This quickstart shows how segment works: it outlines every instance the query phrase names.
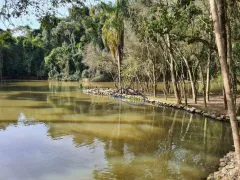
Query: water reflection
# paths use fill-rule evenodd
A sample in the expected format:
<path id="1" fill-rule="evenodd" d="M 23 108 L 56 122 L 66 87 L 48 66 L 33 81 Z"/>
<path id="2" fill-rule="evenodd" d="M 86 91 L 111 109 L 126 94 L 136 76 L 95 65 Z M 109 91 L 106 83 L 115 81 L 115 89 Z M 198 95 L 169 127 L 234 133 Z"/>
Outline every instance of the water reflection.
<path id="1" fill-rule="evenodd" d="M 67 179 L 72 180 L 87 179 L 103 180 L 108 179 L 125 180 L 135 180 L 184 179 L 188 180 L 205 178 L 210 172 L 215 170 L 219 158 L 232 148 L 231 130 L 228 124 L 219 123 L 180 111 L 176 111 L 172 109 L 149 106 L 133 106 L 124 102 L 97 97 L 84 95 L 72 84 L 48 84 L 44 81 L 43 88 L 38 84 L 33 84 L 32 87 L 40 87 L 39 91 L 33 88 L 35 93 L 24 92 L 24 98 L 19 97 L 24 90 L 23 86 L 31 86 L 31 84 L 12 84 L 12 91 L 6 91 L 0 88 L 0 109 L 1 115 L 0 119 L 5 121 L 0 123 L 0 166 L 1 170 L 0 179 L 19 180 L 26 180 L 30 179 L 43 180 Z M 19 117 L 23 121 L 7 122 L 14 117 Z M 20 92 L 15 92 L 17 85 L 21 86 Z M 42 94 L 37 98 L 33 98 L 36 93 Z"/>
<path id="2" fill-rule="evenodd" d="M 155 121 L 150 124 L 141 124 L 109 123 L 104 124 L 100 123 L 40 123 L 33 125 L 24 121 L 14 124 L 0 123 L 0 140 L 1 144 L 0 149 L 0 161 L 1 172 L 0 179 L 58 179 L 63 176 L 67 179 L 139 179 L 179 179 L 199 179 L 206 176 L 211 171 L 213 171 L 218 161 L 217 158 L 228 151 L 231 145 L 231 141 L 229 127 L 224 124 L 216 123 L 205 119 L 204 121 L 198 117 L 193 118 L 193 116 L 188 114 L 175 111 L 172 120 L 162 121 L 156 117 L 155 108 L 152 117 Z"/>

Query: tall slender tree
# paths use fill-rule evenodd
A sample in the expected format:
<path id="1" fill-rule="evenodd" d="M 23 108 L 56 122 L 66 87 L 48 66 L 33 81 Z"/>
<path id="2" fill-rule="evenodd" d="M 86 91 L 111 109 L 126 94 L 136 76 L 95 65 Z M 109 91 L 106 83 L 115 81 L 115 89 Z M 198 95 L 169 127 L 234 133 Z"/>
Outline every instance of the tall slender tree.
<path id="1" fill-rule="evenodd" d="M 124 37 L 124 14 L 127 1 L 123 0 L 117 0 L 116 7 L 108 8 L 109 17 L 106 21 L 103 27 L 102 32 L 102 37 L 105 43 L 108 47 L 112 53 L 113 57 L 117 62 L 118 66 L 118 74 L 119 88 L 123 87 L 122 86 L 121 69 L 123 57 Z"/>
<path id="2" fill-rule="evenodd" d="M 232 129 L 233 138 L 236 156 L 237 158 L 238 167 L 240 170 L 240 140 L 238 123 L 237 123 L 235 107 L 232 94 L 230 81 L 229 76 L 229 71 L 227 63 L 226 50 L 225 48 L 227 48 L 224 44 L 224 40 L 223 34 L 221 30 L 222 25 L 220 25 L 221 21 L 219 20 L 217 6 L 215 0 L 209 0 L 210 4 L 212 18 L 214 26 L 216 41 L 219 57 L 221 69 L 223 84 L 226 95 L 227 104 L 228 112 Z"/>

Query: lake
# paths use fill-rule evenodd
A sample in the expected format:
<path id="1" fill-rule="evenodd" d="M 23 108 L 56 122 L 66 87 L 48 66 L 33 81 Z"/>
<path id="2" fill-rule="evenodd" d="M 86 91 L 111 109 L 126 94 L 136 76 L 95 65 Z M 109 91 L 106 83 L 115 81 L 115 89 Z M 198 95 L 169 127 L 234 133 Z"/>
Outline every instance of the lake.
<path id="1" fill-rule="evenodd" d="M 156 107 L 139 103 L 128 102 L 110 98 L 87 95 L 83 94 L 79 88 L 79 83 L 42 81 L 6 81 L 0 83 L 0 180 L 107 180 L 191 180 L 204 179 L 217 168 L 220 158 L 233 148 L 231 129 L 229 124 L 218 122 L 182 111 L 166 108 Z M 112 83 L 92 83 L 91 86 L 106 87 L 111 87 Z"/>

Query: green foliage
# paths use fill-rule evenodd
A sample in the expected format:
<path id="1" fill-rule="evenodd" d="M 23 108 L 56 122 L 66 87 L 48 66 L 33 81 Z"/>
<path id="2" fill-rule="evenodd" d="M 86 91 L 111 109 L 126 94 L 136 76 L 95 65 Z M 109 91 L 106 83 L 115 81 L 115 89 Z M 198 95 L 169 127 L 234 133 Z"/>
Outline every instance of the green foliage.
<path id="1" fill-rule="evenodd" d="M 70 61 L 71 51 L 69 47 L 65 42 L 61 47 L 54 48 L 48 56 L 44 58 L 46 67 L 49 69 L 49 73 L 48 74 L 50 79 L 64 80 L 67 80 L 69 77 L 69 65 Z"/>
<path id="2" fill-rule="evenodd" d="M 211 48 L 210 77 L 217 78 L 220 71 L 218 62 L 216 64 L 216 48 L 213 39 L 212 23 L 209 17 L 208 5 L 202 1 L 187 0 L 169 1 L 162 1 L 160 2 L 148 0 L 138 0 L 134 1 L 116 0 L 115 3 L 106 3 L 99 1 L 93 6 L 89 7 L 81 1 L 51 1 L 50 2 L 55 7 L 63 3 L 72 2 L 72 6 L 69 10 L 69 16 L 62 18 L 57 17 L 50 11 L 39 17 L 41 27 L 38 29 L 32 29 L 26 26 L 20 26 L 11 31 L 0 31 L 0 70 L 6 78 L 19 78 L 24 77 L 47 78 L 57 80 L 78 80 L 82 78 L 88 78 L 95 81 L 106 80 L 115 80 L 119 77 L 117 60 L 121 58 L 120 69 L 125 85 L 129 86 L 136 81 L 143 84 L 165 79 L 167 82 L 171 80 L 170 69 L 170 59 L 173 58 L 176 77 L 178 83 L 182 80 L 189 80 L 189 75 L 193 75 L 193 81 L 196 82 L 200 79 L 200 66 L 205 78 L 207 71 L 206 67 L 209 50 Z M 232 56 L 236 65 L 236 74 L 240 75 L 240 66 L 239 59 L 240 53 L 239 39 L 240 35 L 239 31 L 240 23 L 233 18 L 229 16 L 232 32 Z M 19 10 L 10 15 L 21 16 L 20 10 L 24 14 L 27 7 L 34 5 L 35 1 L 29 0 L 25 1 L 19 1 Z M 15 33 L 22 34 L 17 37 L 12 36 Z M 10 6 L 11 2 L 9 1 L 6 6 Z M 235 14 L 239 13 L 232 10 Z M 24 4 L 29 2 L 33 4 Z M 7 10 L 4 15 L 7 16 Z"/>
<path id="3" fill-rule="evenodd" d="M 0 34 L 0 45 L 2 46 L 3 62 L 3 71 L 2 69 L 3 74 L 2 75 L 9 78 L 28 77 L 35 77 L 37 78 L 45 75 L 44 67 L 43 65 L 44 51 L 42 47 L 42 43 L 38 36 L 32 39 L 29 36 L 29 38 L 21 36 L 17 37 L 18 38 L 13 37 L 10 31 L 1 31 Z"/>

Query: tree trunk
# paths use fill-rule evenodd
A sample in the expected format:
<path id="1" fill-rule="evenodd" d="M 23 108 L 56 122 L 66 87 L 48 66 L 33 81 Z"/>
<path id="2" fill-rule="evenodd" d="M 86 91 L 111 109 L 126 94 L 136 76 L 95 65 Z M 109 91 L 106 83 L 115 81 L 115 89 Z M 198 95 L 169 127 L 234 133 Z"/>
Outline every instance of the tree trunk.
<path id="1" fill-rule="evenodd" d="M 167 99 L 167 95 L 169 91 L 168 88 L 168 83 L 166 77 L 166 70 L 163 70 L 163 76 L 164 90 L 164 94 L 166 101 Z"/>
<path id="2" fill-rule="evenodd" d="M 225 93 L 224 85 L 222 85 L 222 93 L 223 95 L 224 107 L 226 111 L 228 107 L 227 104 L 226 91 Z M 222 76 L 222 78 L 223 78 L 223 77 Z"/>
<path id="3" fill-rule="evenodd" d="M 177 84 L 176 74 L 175 65 L 175 64 L 172 51 L 170 39 L 168 34 L 167 36 L 168 46 L 170 58 L 170 68 L 172 81 L 174 93 L 177 103 L 177 104 L 181 104 L 181 99 L 179 91 Z"/>
<path id="4" fill-rule="evenodd" d="M 184 77 L 181 77 L 181 82 L 182 80 L 181 87 L 181 94 L 183 94 L 184 98 L 184 102 L 186 106 L 188 104 L 187 99 L 186 89 L 186 85 L 185 82 Z"/>
<path id="5" fill-rule="evenodd" d="M 121 89 L 122 87 L 121 73 L 121 65 L 122 59 L 121 50 L 119 50 L 118 57 L 118 62 L 117 60 L 118 64 L 118 77 L 119 87 L 117 88 Z M 122 89 L 121 92 L 122 94 Z"/>
<path id="6" fill-rule="evenodd" d="M 204 106 L 207 107 L 207 101 L 205 91 L 206 87 L 206 83 L 204 79 L 203 70 L 200 64 L 199 68 L 200 66 L 200 72 L 201 80 L 203 85 L 202 89 L 204 101 Z"/>
<path id="7" fill-rule="evenodd" d="M 155 63 L 155 59 L 153 62 L 153 96 L 156 97 L 157 84 L 156 80 L 156 76 Z"/>
<path id="8" fill-rule="evenodd" d="M 210 3 L 212 18 L 214 26 L 216 39 L 216 43 L 217 45 L 220 63 L 222 76 L 223 83 L 226 94 L 228 110 L 228 112 L 232 129 L 233 138 L 236 156 L 239 170 L 240 168 L 240 141 L 238 124 L 237 122 L 235 108 L 231 90 L 229 78 L 229 72 L 227 64 L 227 58 L 225 52 L 223 39 L 220 26 L 220 22 L 219 22 L 215 0 L 210 0 Z"/>
<path id="9" fill-rule="evenodd" d="M 123 58 L 123 54 L 124 40 L 124 22 L 122 22 L 122 28 L 120 34 L 120 40 L 119 44 L 117 48 L 118 48 L 118 72 L 119 86 L 120 90 L 122 87 L 122 82 L 121 71 L 121 67 Z M 120 92 L 122 93 L 122 89 Z"/>
<path id="10" fill-rule="evenodd" d="M 226 58 L 227 56 L 227 42 L 226 25 L 226 12 L 225 7 L 226 3 L 225 0 L 218 0 L 219 17 L 219 24 L 221 36 L 223 45 L 223 49 L 225 56 Z M 223 90 L 224 106 L 226 110 L 227 108 L 227 104 L 226 95 L 224 87 L 223 86 Z"/>
<path id="11" fill-rule="evenodd" d="M 181 86 L 182 93 L 180 93 L 184 95 L 184 101 L 186 106 L 188 104 L 187 100 L 186 87 L 184 73 L 183 65 L 181 62 L 181 68 L 182 74 L 181 72 L 181 77 L 182 85 L 181 83 L 182 88 Z"/>
<path id="12" fill-rule="evenodd" d="M 189 76 L 190 83 L 191 85 L 192 95 L 193 101 L 196 105 L 197 103 L 196 88 L 195 87 L 193 79 L 191 70 L 189 66 L 189 64 L 186 58 L 183 58 L 186 65 Z"/>
<path id="13" fill-rule="evenodd" d="M 210 86 L 210 70 L 211 56 L 211 48 L 209 48 L 208 58 L 207 63 L 207 73 L 206 82 L 206 86 L 205 93 L 207 102 L 211 101 L 210 100 L 209 98 Z"/>
<path id="14" fill-rule="evenodd" d="M 236 65 L 234 61 L 233 62 L 232 53 L 232 45 L 231 28 L 229 20 L 226 24 L 227 43 L 227 61 L 229 65 L 230 72 L 230 76 L 232 88 L 234 103 L 236 106 L 237 89 L 237 82 L 236 73 L 237 75 L 236 70 Z"/>

